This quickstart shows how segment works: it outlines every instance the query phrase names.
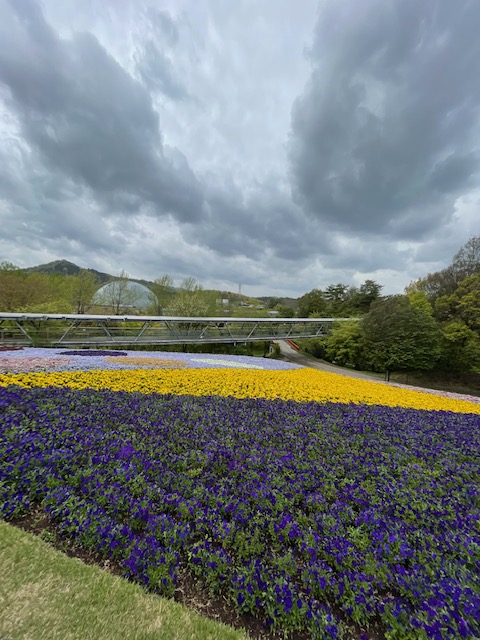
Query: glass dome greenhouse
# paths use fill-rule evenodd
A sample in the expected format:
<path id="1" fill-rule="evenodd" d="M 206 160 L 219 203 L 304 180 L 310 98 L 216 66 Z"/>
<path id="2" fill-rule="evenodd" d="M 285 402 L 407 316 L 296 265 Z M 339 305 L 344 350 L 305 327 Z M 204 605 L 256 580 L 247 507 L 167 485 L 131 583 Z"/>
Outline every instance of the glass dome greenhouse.
<path id="1" fill-rule="evenodd" d="M 146 312 L 154 307 L 158 302 L 157 298 L 153 292 L 147 287 L 137 282 L 129 280 L 115 280 L 104 285 L 96 292 L 92 299 L 92 304 L 102 308 L 110 313 L 118 314 L 125 313 Z"/>

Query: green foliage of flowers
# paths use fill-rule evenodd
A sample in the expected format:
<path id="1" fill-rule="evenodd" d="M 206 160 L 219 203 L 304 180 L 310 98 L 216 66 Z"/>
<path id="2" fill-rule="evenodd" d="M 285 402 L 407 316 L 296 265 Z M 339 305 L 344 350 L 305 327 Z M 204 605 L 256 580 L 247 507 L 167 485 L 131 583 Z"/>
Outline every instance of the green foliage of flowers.
<path id="1" fill-rule="evenodd" d="M 240 612 L 250 613 L 287 636 L 301 630 L 312 638 L 371 638 L 380 631 L 387 638 L 473 639 L 479 637 L 480 501 L 480 435 L 478 414 L 359 404 L 304 402 L 278 399 L 181 395 L 51 387 L 12 387 L 0 388 L 0 514 L 7 520 L 39 508 L 49 516 L 59 532 L 122 567 L 126 576 L 161 594 L 172 596 L 183 571 L 200 580 L 212 594 L 221 594 Z M 232 371 L 244 381 L 260 372 Z"/>

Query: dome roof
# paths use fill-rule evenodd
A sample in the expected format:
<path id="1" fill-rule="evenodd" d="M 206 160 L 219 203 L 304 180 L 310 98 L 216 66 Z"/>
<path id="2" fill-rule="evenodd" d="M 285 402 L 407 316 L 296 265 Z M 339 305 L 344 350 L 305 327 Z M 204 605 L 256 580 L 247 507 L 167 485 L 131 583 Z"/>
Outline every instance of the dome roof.
<path id="1" fill-rule="evenodd" d="M 100 287 L 92 298 L 92 304 L 107 307 L 114 313 L 122 313 L 133 310 L 146 311 L 158 302 L 157 298 L 153 292 L 147 287 L 137 282 L 129 280 L 115 280 Z"/>

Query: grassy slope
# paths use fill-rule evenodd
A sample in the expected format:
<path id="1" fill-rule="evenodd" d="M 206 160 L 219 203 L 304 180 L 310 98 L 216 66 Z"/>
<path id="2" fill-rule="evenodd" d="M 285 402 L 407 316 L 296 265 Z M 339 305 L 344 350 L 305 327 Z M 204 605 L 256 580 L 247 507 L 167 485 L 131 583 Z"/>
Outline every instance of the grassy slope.
<path id="1" fill-rule="evenodd" d="M 96 567 L 86 565 L 55 550 L 42 540 L 0 521 L 0 564 L 2 568 L 0 579 L 0 639 L 5 640 L 123 640 L 247 640 L 247 635 L 202 617 L 174 602 L 147 593 L 140 587 Z"/>

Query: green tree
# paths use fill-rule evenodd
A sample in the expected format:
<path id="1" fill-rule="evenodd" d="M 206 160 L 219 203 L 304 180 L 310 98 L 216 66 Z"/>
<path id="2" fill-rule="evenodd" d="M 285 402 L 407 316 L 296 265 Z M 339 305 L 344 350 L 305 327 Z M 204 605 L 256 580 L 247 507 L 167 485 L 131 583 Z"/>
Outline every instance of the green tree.
<path id="1" fill-rule="evenodd" d="M 460 319 L 471 329 L 477 332 L 480 332 L 480 274 L 477 274 L 468 276 L 462 280 L 452 295 L 440 297 L 435 303 L 435 312 L 438 319 L 444 321 L 456 318 Z"/>
<path id="2" fill-rule="evenodd" d="M 480 339 L 478 333 L 469 328 L 461 319 L 456 318 L 445 323 L 442 327 L 441 353 L 437 368 L 448 371 L 469 371 L 480 366 Z"/>
<path id="3" fill-rule="evenodd" d="M 364 339 L 361 327 L 360 322 L 356 320 L 336 323 L 335 325 L 325 340 L 325 351 L 327 359 L 343 366 L 348 366 L 357 369 L 363 368 L 364 360 Z"/>
<path id="4" fill-rule="evenodd" d="M 72 308 L 73 313 L 80 314 L 84 314 L 88 308 L 95 293 L 99 287 L 100 281 L 94 273 L 86 269 L 81 269 L 77 275 L 70 275 L 65 277 L 63 286 L 64 290 L 64 295 L 70 304 Z"/>
<path id="5" fill-rule="evenodd" d="M 21 270 L 14 268 L 8 268 L 6 269 L 0 269 L 0 310 L 7 312 L 28 312 L 32 313 L 37 312 L 45 313 L 49 312 L 54 313 L 59 305 L 60 292 L 58 290 L 58 283 L 51 277 L 44 274 L 36 273 L 32 273 L 28 274 Z"/>
<path id="6" fill-rule="evenodd" d="M 169 307 L 174 297 L 175 293 L 174 280 L 172 276 L 168 274 L 164 274 L 156 279 L 152 288 L 157 298 L 158 303 L 154 309 L 154 313 L 160 315 L 165 315 L 166 311 Z"/>
<path id="7" fill-rule="evenodd" d="M 69 303 L 64 299 L 60 298 L 56 298 L 48 302 L 39 302 L 35 304 L 32 304 L 22 309 L 22 312 L 31 313 L 53 314 L 56 313 L 69 314 L 71 311 L 71 307 Z"/>
<path id="8" fill-rule="evenodd" d="M 473 236 L 467 242 L 455 255 L 450 265 L 441 271 L 430 273 L 407 286 L 407 293 L 413 290 L 423 290 L 432 304 L 439 298 L 453 294 L 462 280 L 466 277 L 471 275 L 480 274 L 480 236 Z"/>
<path id="9" fill-rule="evenodd" d="M 458 283 L 456 271 L 452 265 L 438 272 L 432 273 L 410 284 L 407 288 L 407 292 L 414 290 L 419 290 L 425 293 L 430 302 L 434 303 L 439 297 L 453 293 L 456 288 Z"/>
<path id="10" fill-rule="evenodd" d="M 266 308 L 269 309 L 274 310 L 278 308 L 278 306 L 282 304 L 282 298 L 276 297 L 270 297 L 262 299 L 265 303 Z"/>
<path id="11" fill-rule="evenodd" d="M 480 274 L 468 276 L 462 281 L 455 292 L 454 297 L 458 300 L 457 309 L 457 314 L 473 331 L 480 332 Z"/>
<path id="12" fill-rule="evenodd" d="M 480 273 L 480 236 L 472 236 L 467 242 L 456 254 L 453 259 L 452 265 L 457 275 L 459 281 L 465 278 L 465 277 Z"/>
<path id="13" fill-rule="evenodd" d="M 357 311 L 361 314 L 364 314 L 368 312 L 372 303 L 380 297 L 383 286 L 371 279 L 367 279 L 352 296 L 351 302 L 352 310 Z"/>
<path id="14" fill-rule="evenodd" d="M 278 304 L 275 308 L 275 310 L 279 312 L 278 313 L 279 317 L 286 318 L 293 318 L 295 315 L 295 310 L 291 307 L 282 304 Z"/>
<path id="15" fill-rule="evenodd" d="M 301 347 L 302 351 L 304 351 L 319 359 L 326 359 L 326 338 L 310 338 L 308 339 L 296 340 L 295 342 Z"/>
<path id="16" fill-rule="evenodd" d="M 25 285 L 26 276 L 10 263 L 3 262 L 0 266 L 0 310 L 7 312 L 16 312 L 23 302 L 22 298 Z"/>
<path id="17" fill-rule="evenodd" d="M 338 317 L 346 313 L 349 300 L 352 298 L 352 294 L 356 294 L 356 290 L 352 291 L 348 286 L 342 283 L 329 285 L 325 290 L 323 296 L 326 302 L 326 308 L 325 310 L 328 316 Z"/>
<path id="18" fill-rule="evenodd" d="M 420 306 L 411 303 L 407 295 L 398 295 L 378 300 L 373 303 L 370 311 L 361 322 L 361 327 L 365 342 L 365 354 L 367 361 L 375 371 L 385 371 L 388 378 L 391 371 L 400 370 L 427 370 L 433 368 L 440 354 L 440 331 L 435 319 Z"/>
<path id="19" fill-rule="evenodd" d="M 411 304 L 422 309 L 426 313 L 431 316 L 433 315 L 433 307 L 428 298 L 425 292 L 421 290 L 412 290 L 414 289 L 408 291 L 407 296 Z"/>
<path id="20" fill-rule="evenodd" d="M 298 299 L 298 303 L 297 316 L 301 318 L 307 318 L 314 313 L 322 315 L 326 309 L 326 301 L 322 291 L 318 289 L 314 289 L 307 293 L 306 293 Z"/>

